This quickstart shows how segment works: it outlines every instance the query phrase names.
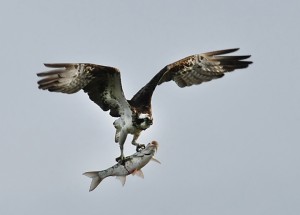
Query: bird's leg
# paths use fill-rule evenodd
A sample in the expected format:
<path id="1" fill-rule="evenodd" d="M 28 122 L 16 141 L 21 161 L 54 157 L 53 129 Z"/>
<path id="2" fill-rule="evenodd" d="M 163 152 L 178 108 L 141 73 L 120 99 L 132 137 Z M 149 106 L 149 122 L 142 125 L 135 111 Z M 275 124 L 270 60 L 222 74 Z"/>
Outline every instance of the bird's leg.
<path id="1" fill-rule="evenodd" d="M 125 163 L 125 159 L 123 151 L 122 150 L 124 149 L 121 149 L 121 155 L 115 159 L 118 163 L 123 164 Z"/>
<path id="2" fill-rule="evenodd" d="M 120 156 L 116 158 L 116 161 L 122 164 L 125 163 L 125 159 L 123 150 L 124 148 L 124 144 L 126 140 L 127 134 L 127 132 L 126 132 L 122 130 L 121 130 L 119 138 L 119 143 L 121 154 Z"/>
<path id="3" fill-rule="evenodd" d="M 121 133 L 119 129 L 116 129 L 115 138 L 115 142 L 118 143 L 119 142 L 120 136 Z"/>
<path id="4" fill-rule="evenodd" d="M 123 151 L 123 145 L 121 146 L 120 144 L 121 155 L 120 156 L 116 158 L 116 161 L 121 164 L 124 164 L 125 163 L 125 159 Z"/>
<path id="5" fill-rule="evenodd" d="M 136 146 L 136 150 L 137 152 L 145 148 L 145 145 L 144 144 L 140 144 L 136 142 L 136 141 L 140 135 L 140 132 L 136 132 L 138 133 L 135 133 L 133 137 L 132 144 Z"/>
<path id="6" fill-rule="evenodd" d="M 115 142 L 118 143 L 120 138 L 121 132 L 122 127 L 120 125 L 120 121 L 122 120 L 118 119 L 116 120 L 115 120 L 113 124 L 116 129 L 115 138 Z"/>

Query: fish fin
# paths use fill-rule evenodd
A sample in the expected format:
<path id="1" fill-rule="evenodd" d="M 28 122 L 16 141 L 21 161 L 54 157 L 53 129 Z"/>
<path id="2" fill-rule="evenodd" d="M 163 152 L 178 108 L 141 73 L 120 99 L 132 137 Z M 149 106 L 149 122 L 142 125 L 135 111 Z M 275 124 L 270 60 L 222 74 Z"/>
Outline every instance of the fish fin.
<path id="1" fill-rule="evenodd" d="M 92 178 L 92 183 L 91 181 L 89 192 L 93 191 L 100 183 L 104 178 L 101 178 L 99 174 L 99 171 L 94 171 L 90 172 L 87 172 L 82 174 L 90 178 Z"/>
<path id="2" fill-rule="evenodd" d="M 161 164 L 161 162 L 155 158 L 153 157 L 152 156 L 151 160 L 160 164 Z"/>
<path id="3" fill-rule="evenodd" d="M 139 177 L 144 178 L 144 175 L 141 169 L 140 170 L 136 170 L 131 174 L 134 175 L 135 177 L 135 175 Z"/>
<path id="4" fill-rule="evenodd" d="M 123 187 L 125 184 L 126 180 L 126 176 L 116 176 L 116 179 L 120 180 L 120 181 Z"/>

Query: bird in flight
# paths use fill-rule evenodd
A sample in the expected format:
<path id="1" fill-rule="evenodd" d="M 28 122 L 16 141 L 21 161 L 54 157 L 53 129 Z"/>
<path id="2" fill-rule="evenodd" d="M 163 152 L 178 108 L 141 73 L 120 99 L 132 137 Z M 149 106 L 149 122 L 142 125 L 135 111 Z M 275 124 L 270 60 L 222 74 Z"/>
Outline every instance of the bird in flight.
<path id="1" fill-rule="evenodd" d="M 37 76 L 42 78 L 38 82 L 39 88 L 45 90 L 52 92 L 58 92 L 72 94 L 82 90 L 87 93 L 90 99 L 98 105 L 104 111 L 108 111 L 112 117 L 117 117 L 113 124 L 116 130 L 115 137 L 115 142 L 119 143 L 121 154 L 116 161 L 124 161 L 123 147 L 128 134 L 134 135 L 131 143 L 136 147 L 137 152 L 146 146 L 139 144 L 137 140 L 142 131 L 150 127 L 153 123 L 151 104 L 151 100 L 153 93 L 157 86 L 166 82 L 173 81 L 181 88 L 199 84 L 223 77 L 224 73 L 233 71 L 237 69 L 243 69 L 248 67 L 253 62 L 246 60 L 252 55 L 238 55 L 232 56 L 224 54 L 234 53 L 239 48 L 235 48 L 192 55 L 177 61 L 166 66 L 162 69 L 143 87 L 129 100 L 125 98 L 122 87 L 120 73 L 118 69 L 113 67 L 86 63 L 69 63 L 43 64 L 47 67 L 52 68 L 50 71 L 38 73 Z"/>

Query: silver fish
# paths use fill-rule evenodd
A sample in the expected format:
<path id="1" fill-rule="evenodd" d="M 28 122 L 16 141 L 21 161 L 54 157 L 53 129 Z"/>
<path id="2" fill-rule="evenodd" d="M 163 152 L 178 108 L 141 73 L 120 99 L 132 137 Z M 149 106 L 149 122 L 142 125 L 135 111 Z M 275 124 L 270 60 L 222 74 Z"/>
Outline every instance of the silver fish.
<path id="1" fill-rule="evenodd" d="M 92 180 L 89 191 L 91 191 L 95 189 L 100 183 L 104 178 L 111 176 L 116 176 L 121 182 L 124 187 L 126 180 L 126 176 L 132 174 L 144 178 L 144 177 L 143 173 L 141 169 L 151 160 L 152 160 L 159 163 L 161 163 L 153 157 L 158 147 L 158 143 L 155 141 L 150 142 L 145 148 L 140 151 L 135 153 L 132 155 L 125 158 L 124 163 L 118 163 L 111 167 L 105 170 L 101 171 L 96 171 L 86 172 L 82 174 L 86 176 L 92 178 Z"/>

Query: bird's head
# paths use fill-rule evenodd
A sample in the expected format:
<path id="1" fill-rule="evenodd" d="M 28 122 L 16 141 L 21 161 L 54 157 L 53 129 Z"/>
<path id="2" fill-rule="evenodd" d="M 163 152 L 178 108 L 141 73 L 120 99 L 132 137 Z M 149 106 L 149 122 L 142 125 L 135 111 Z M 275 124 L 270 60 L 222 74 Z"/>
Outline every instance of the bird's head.
<path id="1" fill-rule="evenodd" d="M 140 114 L 139 114 L 137 118 L 137 122 L 140 128 L 144 130 L 150 127 L 153 123 L 153 119 L 151 115 L 147 113 L 142 113 Z"/>

